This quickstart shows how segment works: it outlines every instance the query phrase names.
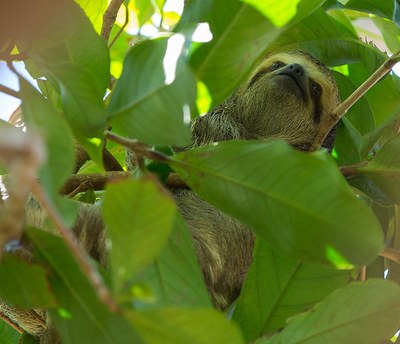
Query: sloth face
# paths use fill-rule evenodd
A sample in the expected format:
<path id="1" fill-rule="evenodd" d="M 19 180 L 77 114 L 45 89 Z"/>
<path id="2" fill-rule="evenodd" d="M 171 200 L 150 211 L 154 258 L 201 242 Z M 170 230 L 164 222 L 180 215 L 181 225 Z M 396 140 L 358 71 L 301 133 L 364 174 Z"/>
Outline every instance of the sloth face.
<path id="1" fill-rule="evenodd" d="M 280 53 L 272 55 L 263 60 L 254 70 L 247 81 L 238 91 L 238 115 L 240 119 L 255 135 L 255 139 L 275 137 L 283 138 L 294 146 L 304 150 L 313 139 L 321 122 L 329 115 L 340 102 L 336 83 L 329 70 L 321 63 L 306 52 L 295 51 L 287 53 Z"/>

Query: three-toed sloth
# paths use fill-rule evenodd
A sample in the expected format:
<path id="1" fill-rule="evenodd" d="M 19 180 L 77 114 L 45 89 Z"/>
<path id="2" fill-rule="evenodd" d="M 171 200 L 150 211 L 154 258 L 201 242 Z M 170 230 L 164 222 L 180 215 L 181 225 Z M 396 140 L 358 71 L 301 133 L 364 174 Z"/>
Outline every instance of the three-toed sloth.
<path id="1" fill-rule="evenodd" d="M 234 93 L 231 97 L 205 115 L 194 120 L 191 128 L 193 143 L 191 147 L 208 145 L 214 142 L 228 140 L 260 140 L 270 138 L 282 138 L 298 150 L 308 150 L 320 126 L 340 102 L 338 90 L 334 79 L 329 69 L 306 52 L 293 51 L 273 54 L 269 55 L 259 63 L 249 77 Z M 187 189 L 171 189 L 181 213 L 188 225 L 197 255 L 211 299 L 216 308 L 223 310 L 232 303 L 239 294 L 242 284 L 251 261 L 254 238 L 253 232 L 238 221 L 226 215 L 203 200 L 192 191 Z M 106 261 L 105 232 L 99 209 L 89 205 L 82 205 L 74 229 L 76 236 L 90 255 L 105 265 Z M 51 329 L 47 329 L 45 315 L 42 311 L 25 311 L 8 307 L 0 301 L 0 310 L 27 332 L 42 338 L 41 343 L 55 343 L 56 339 L 50 335 Z M 45 215 L 36 207 L 27 206 L 27 222 L 40 228 Z M 334 140 L 333 130 L 324 142 L 324 146 L 331 150 Z M 128 161 L 127 166 L 133 161 Z"/>

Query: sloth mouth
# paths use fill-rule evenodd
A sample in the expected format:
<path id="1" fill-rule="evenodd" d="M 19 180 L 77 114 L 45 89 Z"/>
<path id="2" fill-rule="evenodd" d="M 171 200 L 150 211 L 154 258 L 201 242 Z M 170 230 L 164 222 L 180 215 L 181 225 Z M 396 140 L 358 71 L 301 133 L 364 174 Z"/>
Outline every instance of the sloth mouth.
<path id="1" fill-rule="evenodd" d="M 297 97 L 305 100 L 307 97 L 305 78 L 304 76 L 295 76 L 292 74 L 283 72 L 279 72 L 281 73 L 276 74 L 276 77 L 278 84 L 286 89 Z"/>

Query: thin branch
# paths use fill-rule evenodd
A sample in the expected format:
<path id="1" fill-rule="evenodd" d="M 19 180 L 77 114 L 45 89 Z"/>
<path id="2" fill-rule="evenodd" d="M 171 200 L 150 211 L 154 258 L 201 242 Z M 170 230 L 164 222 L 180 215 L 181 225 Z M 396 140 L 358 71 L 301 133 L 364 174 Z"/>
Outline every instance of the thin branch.
<path id="1" fill-rule="evenodd" d="M 358 88 L 344 101 L 336 108 L 327 120 L 320 128 L 309 151 L 314 151 L 320 148 L 328 133 L 339 120 L 342 116 L 346 114 L 349 109 L 369 90 L 392 69 L 394 65 L 400 61 L 400 51 L 399 51 L 386 60 L 362 85 Z"/>
<path id="2" fill-rule="evenodd" d="M 150 159 L 163 162 L 168 162 L 172 159 L 167 155 L 160 152 L 151 150 L 150 146 L 146 144 L 140 142 L 136 140 L 126 138 L 116 134 L 110 131 L 106 130 L 105 133 L 106 138 L 110 140 L 120 144 L 125 147 L 132 150 L 134 152 L 139 155 L 142 155 Z"/>
<path id="3" fill-rule="evenodd" d="M 110 171 L 103 174 L 82 174 L 72 175 L 68 180 L 60 191 L 61 193 L 70 196 L 72 193 L 72 198 L 76 193 L 88 191 L 86 190 L 91 189 L 96 191 L 105 189 L 106 184 L 119 180 L 127 179 L 131 177 L 131 172 Z M 169 188 L 173 188 L 188 189 L 188 187 L 180 178 L 177 174 L 171 173 L 166 180 L 165 185 Z"/>
<path id="4" fill-rule="evenodd" d="M 50 218 L 55 225 L 70 251 L 77 261 L 80 267 L 93 286 L 99 299 L 113 312 L 118 312 L 119 308 L 108 289 L 104 283 L 102 278 L 98 271 L 93 267 L 88 257 L 81 249 L 77 240 L 67 226 L 66 227 L 58 212 L 53 205 L 48 199 L 40 184 L 35 183 L 32 191 L 42 208 L 46 210 Z"/>
<path id="5" fill-rule="evenodd" d="M 28 59 L 28 54 L 26 53 L 13 54 L 3 53 L 0 52 L 0 60 L 3 60 L 7 62 L 16 61 L 23 61 Z"/>
<path id="6" fill-rule="evenodd" d="M 0 92 L 2 92 L 16 98 L 20 99 L 19 92 L 13 90 L 5 86 L 0 84 Z"/>
<path id="7" fill-rule="evenodd" d="M 385 248 L 379 255 L 384 258 L 388 259 L 398 264 L 400 264 L 400 251 L 392 248 Z"/>
<path id="8" fill-rule="evenodd" d="M 127 25 L 128 25 L 129 21 L 129 11 L 127 7 L 125 7 L 125 20 L 123 25 L 112 40 L 109 44 L 109 46 L 107 47 L 111 48 L 115 42 L 122 33 Z"/>
<path id="9" fill-rule="evenodd" d="M 8 317 L 7 315 L 0 312 L 0 319 L 1 319 L 14 329 L 16 331 L 21 334 L 25 333 L 23 332 L 25 331 L 21 328 Z"/>
<path id="10" fill-rule="evenodd" d="M 124 0 L 112 0 L 108 7 L 103 16 L 103 23 L 101 31 L 101 36 L 108 42 L 111 31 L 114 24 L 116 20 L 118 12 Z"/>
<path id="11" fill-rule="evenodd" d="M 353 165 L 340 167 L 340 170 L 343 176 L 347 178 L 348 177 L 350 177 L 359 174 L 358 169 L 358 168 L 366 166 L 369 163 L 365 161 Z"/>

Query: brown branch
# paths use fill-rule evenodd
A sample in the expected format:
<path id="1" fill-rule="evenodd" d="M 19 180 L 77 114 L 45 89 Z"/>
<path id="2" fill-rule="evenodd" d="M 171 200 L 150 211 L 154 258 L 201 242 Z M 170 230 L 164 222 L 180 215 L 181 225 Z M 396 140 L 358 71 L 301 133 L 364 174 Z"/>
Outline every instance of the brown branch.
<path id="1" fill-rule="evenodd" d="M 124 0 L 112 0 L 108 7 L 103 16 L 103 23 L 101 31 L 101 36 L 108 42 L 111 31 L 114 24 L 115 23 L 118 12 Z"/>
<path id="2" fill-rule="evenodd" d="M 20 99 L 19 92 L 13 90 L 5 86 L 0 84 L 0 92 L 2 92 L 13 97 Z"/>
<path id="3" fill-rule="evenodd" d="M 157 151 L 153 151 L 149 145 L 142 143 L 136 140 L 126 138 L 107 130 L 106 129 L 105 134 L 106 138 L 117 143 L 118 143 L 127 148 L 130 149 L 138 155 L 141 155 L 153 160 L 164 162 L 168 162 L 172 159 L 167 155 Z"/>
<path id="4" fill-rule="evenodd" d="M 384 249 L 379 255 L 384 258 L 388 259 L 398 264 L 400 264 L 400 251 L 393 248 L 387 248 L 389 247 L 385 248 Z"/>
<path id="5" fill-rule="evenodd" d="M 79 174 L 71 176 L 60 191 L 63 194 L 67 194 L 69 195 L 74 192 L 83 192 L 89 189 L 98 190 L 104 190 L 107 183 L 113 182 L 119 180 L 127 179 L 131 177 L 131 172 L 110 171 L 103 174 Z M 171 173 L 165 183 L 168 188 L 189 188 L 180 178 L 177 174 Z"/>
<path id="6" fill-rule="evenodd" d="M 23 61 L 28 59 L 28 54 L 26 53 L 13 54 L 3 53 L 0 52 L 0 60 L 3 60 L 7 62 L 16 61 Z"/>
<path id="7" fill-rule="evenodd" d="M 353 165 L 340 167 L 340 170 L 343 176 L 347 178 L 348 177 L 350 177 L 359 174 L 358 169 L 358 168 L 366 166 L 369 163 L 365 161 L 366 162 L 362 162 Z"/>
<path id="8" fill-rule="evenodd" d="M 7 315 L 0 312 L 0 319 L 1 319 L 14 329 L 16 331 L 21 334 L 25 333 L 24 332 L 24 330 L 11 320 Z"/>
<path id="9" fill-rule="evenodd" d="M 318 132 L 310 149 L 310 151 L 314 151 L 320 148 L 328 133 L 339 120 L 343 116 L 344 116 L 351 107 L 369 90 L 381 79 L 387 74 L 400 59 L 400 51 L 399 51 L 386 60 L 363 84 L 359 87 L 344 101 L 335 109 L 327 120 L 327 121 L 322 124 Z"/>
<path id="10" fill-rule="evenodd" d="M 43 209 L 45 209 L 58 230 L 60 234 L 70 251 L 77 261 L 80 267 L 93 286 L 98 297 L 112 312 L 119 312 L 119 308 L 108 289 L 104 283 L 102 278 L 98 271 L 93 267 L 87 255 L 82 250 L 77 240 L 73 234 L 65 224 L 58 212 L 53 205 L 48 199 L 40 184 L 35 183 L 33 187 L 33 193 Z"/>
<path id="11" fill-rule="evenodd" d="M 127 7 L 125 7 L 125 20 L 123 25 L 117 33 L 110 43 L 108 47 L 111 48 L 114 44 L 118 38 L 122 33 L 128 24 L 129 22 L 129 11 Z"/>

